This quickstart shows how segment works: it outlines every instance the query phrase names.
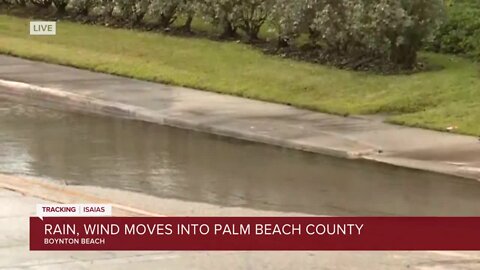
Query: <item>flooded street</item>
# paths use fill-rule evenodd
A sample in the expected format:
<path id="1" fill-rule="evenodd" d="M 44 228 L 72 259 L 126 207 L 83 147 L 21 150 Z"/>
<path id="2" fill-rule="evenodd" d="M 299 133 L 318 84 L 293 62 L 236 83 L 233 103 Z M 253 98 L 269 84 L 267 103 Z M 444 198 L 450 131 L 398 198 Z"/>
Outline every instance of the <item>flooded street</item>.
<path id="1" fill-rule="evenodd" d="M 59 112 L 0 101 L 0 173 L 34 176 L 64 182 L 70 185 L 93 185 L 140 192 L 164 198 L 173 198 L 186 201 L 203 202 L 224 206 L 232 206 L 323 215 L 423 215 L 427 216 L 456 215 L 480 215 L 480 182 L 361 161 L 353 161 L 333 158 L 231 139 L 145 123 Z"/>

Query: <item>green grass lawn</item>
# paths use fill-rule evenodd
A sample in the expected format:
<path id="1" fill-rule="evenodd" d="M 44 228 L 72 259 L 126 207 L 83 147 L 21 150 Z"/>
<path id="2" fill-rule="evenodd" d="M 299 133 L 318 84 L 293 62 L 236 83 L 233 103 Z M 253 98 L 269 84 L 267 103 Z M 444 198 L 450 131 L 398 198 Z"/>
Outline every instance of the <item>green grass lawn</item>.
<path id="1" fill-rule="evenodd" d="M 62 22 L 57 25 L 57 36 L 32 37 L 28 35 L 28 20 L 0 15 L 0 53 L 13 55 L 147 80 L 155 81 L 292 105 L 324 112 L 346 115 L 351 114 L 370 114 L 381 113 L 390 115 L 389 121 L 402 124 L 442 130 L 450 126 L 457 126 L 462 133 L 480 135 L 480 79 L 478 66 L 467 60 L 450 56 L 423 53 L 430 63 L 446 67 L 441 70 L 409 75 L 386 76 L 338 70 L 334 68 L 288 60 L 266 55 L 247 45 L 230 42 L 217 42 L 204 39 L 183 38 L 126 30 L 117 30 L 101 27 Z"/>

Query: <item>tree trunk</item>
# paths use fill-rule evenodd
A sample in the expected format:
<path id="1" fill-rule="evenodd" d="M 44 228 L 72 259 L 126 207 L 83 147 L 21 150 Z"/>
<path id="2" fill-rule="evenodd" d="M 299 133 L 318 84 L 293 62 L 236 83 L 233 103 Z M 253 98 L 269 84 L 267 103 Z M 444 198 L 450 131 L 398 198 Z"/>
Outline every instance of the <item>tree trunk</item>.
<path id="1" fill-rule="evenodd" d="M 194 17 L 193 14 L 189 14 L 187 19 L 183 27 L 183 30 L 188 33 L 191 33 L 192 31 L 192 29 L 191 25 L 192 27 L 193 17 Z"/>
<path id="2" fill-rule="evenodd" d="M 237 37 L 237 28 L 232 25 L 233 24 L 229 22 L 225 22 L 223 25 L 223 32 L 220 37 L 223 39 L 226 39 L 233 38 Z"/>
<path id="3" fill-rule="evenodd" d="M 249 38 L 249 42 L 253 43 L 259 40 L 258 35 L 258 31 L 250 31 L 249 35 L 248 33 Z"/>
<path id="4" fill-rule="evenodd" d="M 401 46 L 397 46 L 392 49 L 391 57 L 391 61 L 405 69 L 413 69 L 415 66 L 417 62 L 417 53 L 415 47 L 410 45 L 399 45 Z"/>
<path id="5" fill-rule="evenodd" d="M 62 17 L 66 14 L 66 10 L 67 2 L 63 3 L 54 3 L 56 10 L 56 16 L 58 17 Z"/>
<path id="6" fill-rule="evenodd" d="M 277 44 L 278 48 L 286 48 L 290 46 L 289 41 L 289 39 L 288 38 L 279 36 L 278 39 Z"/>

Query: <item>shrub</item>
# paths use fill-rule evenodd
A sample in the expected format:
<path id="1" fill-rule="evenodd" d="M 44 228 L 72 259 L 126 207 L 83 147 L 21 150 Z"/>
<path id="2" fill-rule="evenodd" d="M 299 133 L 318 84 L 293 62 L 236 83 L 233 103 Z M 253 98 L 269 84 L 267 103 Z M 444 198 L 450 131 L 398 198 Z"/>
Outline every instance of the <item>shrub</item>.
<path id="1" fill-rule="evenodd" d="M 146 14 L 149 10 L 151 5 L 151 0 L 114 0 L 114 8 L 111 13 L 120 20 L 120 22 L 126 25 L 137 25 L 141 23 Z"/>
<path id="2" fill-rule="evenodd" d="M 274 0 L 242 0 L 234 7 L 232 16 L 234 25 L 244 31 L 250 40 L 253 41 L 258 39 L 258 33 L 268 17 L 274 4 Z"/>
<path id="3" fill-rule="evenodd" d="M 220 37 L 227 38 L 237 37 L 237 28 L 243 31 L 251 41 L 257 40 L 259 32 L 269 16 L 275 4 L 275 0 L 201 0 L 198 1 L 203 18 L 214 25 L 220 27 L 223 31 Z"/>
<path id="4" fill-rule="evenodd" d="M 38 7 L 43 8 L 49 8 L 52 4 L 52 0 L 30 0 L 32 4 Z"/>
<path id="5" fill-rule="evenodd" d="M 457 0 L 455 1 L 451 1 L 447 10 L 447 21 L 438 29 L 432 42 L 426 48 L 438 52 L 458 54 L 474 57 L 480 60 L 480 1 L 476 0 L 467 0 L 461 1 Z"/>
<path id="6" fill-rule="evenodd" d="M 89 10 L 93 7 L 95 3 L 94 0 L 69 0 L 68 5 L 67 3 L 66 10 L 71 14 L 77 16 L 88 16 L 88 14 Z"/>
<path id="7" fill-rule="evenodd" d="M 198 0 L 184 0 L 179 8 L 179 13 L 180 13 L 186 17 L 186 20 L 184 25 L 183 28 L 186 32 L 191 32 L 191 28 L 194 17 L 197 13 L 197 9 L 199 8 L 200 1 Z"/>
<path id="8" fill-rule="evenodd" d="M 66 7 L 69 1 L 70 0 L 53 0 L 53 2 L 57 11 L 58 16 L 59 15 L 63 15 L 66 11 Z"/>
<path id="9" fill-rule="evenodd" d="M 21 7 L 25 7 L 27 3 L 28 0 L 1 0 L 0 3 L 0 5 L 3 4 L 10 6 L 11 5 L 17 5 Z"/>
<path id="10" fill-rule="evenodd" d="M 223 31 L 221 35 L 222 38 L 231 38 L 237 36 L 237 30 L 236 17 L 239 13 L 234 11 L 236 11 L 237 7 L 243 0 L 200 0 L 199 9 L 200 7 L 203 18 L 207 21 L 211 23 L 215 26 L 220 27 Z"/>
<path id="11" fill-rule="evenodd" d="M 304 22 L 305 14 L 307 7 L 307 1 L 305 0 L 291 1 L 293 0 L 276 0 L 272 8 L 272 11 L 270 15 L 270 19 L 271 25 L 276 33 L 278 37 L 278 47 L 285 47 L 289 46 L 291 41 L 295 39 L 303 32 L 302 27 L 302 22 Z"/>
<path id="12" fill-rule="evenodd" d="M 434 32 L 436 31 L 444 20 L 444 16 L 445 12 L 444 7 L 444 2 L 441 0 L 409 0 L 403 2 L 402 8 L 406 11 L 407 19 L 403 22 L 402 27 L 398 33 L 396 39 L 392 40 L 391 53 L 390 58 L 396 63 L 406 65 L 407 68 L 414 64 L 416 60 L 416 52 L 422 48 L 425 43 L 429 42 L 433 37 Z"/>
<path id="13" fill-rule="evenodd" d="M 184 0 L 153 0 L 151 5 L 149 8 L 149 12 L 153 17 L 157 19 L 161 27 L 167 28 L 176 21 L 180 10 Z"/>
<path id="14" fill-rule="evenodd" d="M 369 0 L 325 0 L 316 6 L 314 18 L 310 26 L 311 39 L 330 55 L 337 55 L 349 58 L 353 60 L 368 57 L 379 59 L 408 69 L 413 67 L 416 63 L 416 54 L 424 42 L 433 32 L 439 24 L 443 8 L 443 0 L 381 0 L 377 1 Z"/>
<path id="15" fill-rule="evenodd" d="M 104 21 L 104 23 L 108 23 L 108 21 L 112 18 L 114 7 L 115 9 L 115 2 L 112 0 L 94 0 L 96 1 L 92 2 L 88 8 L 88 14 L 92 17 L 96 18 L 97 20 Z"/>

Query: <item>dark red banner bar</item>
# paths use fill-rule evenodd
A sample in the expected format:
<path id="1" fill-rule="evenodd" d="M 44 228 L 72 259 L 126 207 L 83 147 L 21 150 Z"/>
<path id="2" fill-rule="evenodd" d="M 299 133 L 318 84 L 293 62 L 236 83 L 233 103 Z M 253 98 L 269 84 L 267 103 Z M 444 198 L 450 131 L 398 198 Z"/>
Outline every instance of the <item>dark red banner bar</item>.
<path id="1" fill-rule="evenodd" d="M 37 250 L 480 250 L 480 217 L 331 217 L 99 217 L 95 218 L 77 217 L 66 217 L 44 218 L 30 217 L 30 250 Z"/>

